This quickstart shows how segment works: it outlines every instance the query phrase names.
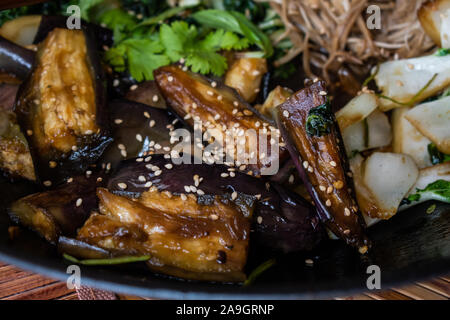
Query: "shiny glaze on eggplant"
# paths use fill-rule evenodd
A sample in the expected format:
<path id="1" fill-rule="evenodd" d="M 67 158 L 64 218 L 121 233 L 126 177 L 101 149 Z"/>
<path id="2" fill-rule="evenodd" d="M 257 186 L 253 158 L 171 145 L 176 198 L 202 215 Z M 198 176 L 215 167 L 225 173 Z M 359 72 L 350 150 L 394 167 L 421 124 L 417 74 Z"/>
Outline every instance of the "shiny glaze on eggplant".
<path id="1" fill-rule="evenodd" d="M 155 79 L 168 105 L 177 115 L 195 129 L 195 119 L 202 121 L 203 131 L 207 129 L 216 129 L 220 131 L 225 139 L 229 136 L 236 140 L 241 137 L 240 130 L 246 134 L 245 152 L 249 153 L 255 147 L 256 163 L 247 165 L 242 170 L 251 175 L 260 175 L 262 167 L 271 167 L 272 163 L 276 161 L 280 163 L 286 159 L 285 149 L 280 147 L 279 154 L 271 154 L 271 138 L 278 139 L 279 131 L 271 125 L 272 124 L 240 97 L 235 90 L 188 71 L 184 71 L 178 66 L 165 66 L 154 71 Z M 261 141 L 256 137 L 252 138 L 246 131 L 250 129 L 254 130 L 256 134 L 267 131 L 266 135 L 262 137 L 265 141 Z M 259 148 L 259 144 L 266 144 L 266 154 L 264 158 L 259 155 L 263 153 Z M 231 147 L 231 153 L 235 152 L 233 159 L 237 160 L 235 148 Z M 224 142 L 223 150 L 227 150 L 226 142 Z"/>
<path id="2" fill-rule="evenodd" d="M 0 70 L 3 72 L 10 73 L 23 80 L 26 79 L 33 66 L 35 58 L 35 52 L 34 52 L 16 44 L 0 36 Z"/>
<path id="3" fill-rule="evenodd" d="M 61 29 L 55 28 L 39 46 L 35 67 L 27 79 L 21 86 L 17 95 L 15 110 L 20 125 L 28 141 L 35 166 L 38 180 L 47 186 L 57 184 L 74 174 L 84 172 L 90 164 L 95 163 L 111 141 L 109 130 L 109 120 L 106 108 L 106 91 L 103 73 L 94 42 L 95 38 L 90 29 L 74 30 Z"/>
<path id="4" fill-rule="evenodd" d="M 100 215 L 94 214 L 81 229 L 78 235 L 77 239 L 108 250 L 121 250 L 137 254 L 147 254 L 151 256 L 148 265 L 155 271 L 177 276 L 179 272 L 184 271 L 190 274 L 188 278 L 213 281 L 242 281 L 246 279 L 243 270 L 246 263 L 250 223 L 239 211 L 231 205 L 224 205 L 219 202 L 209 205 L 199 205 L 191 198 L 185 200 L 186 210 L 179 211 L 177 205 L 179 200 L 177 196 L 169 195 L 153 190 L 146 193 L 153 193 L 145 198 L 145 202 L 135 201 L 109 192 L 105 189 L 99 188 L 97 192 L 100 202 Z M 161 202 L 166 202 L 167 206 L 160 207 Z"/>
<path id="5" fill-rule="evenodd" d="M 310 250 L 316 246 L 323 237 L 323 231 L 316 216 L 314 208 L 299 196 L 275 184 L 238 172 L 234 169 L 223 165 L 173 164 L 171 159 L 165 159 L 163 155 L 154 155 L 145 159 L 134 159 L 123 162 L 117 171 L 110 179 L 108 183 L 108 189 L 114 193 L 124 195 L 131 198 L 138 198 L 152 186 L 157 187 L 159 191 L 168 191 L 175 195 L 190 194 L 196 197 L 199 203 L 208 203 L 212 196 L 218 196 L 233 202 L 239 207 L 243 207 L 243 213 L 248 202 L 257 200 L 253 218 L 253 238 L 262 246 L 286 252 L 305 250 Z M 187 192 L 186 187 L 196 187 L 197 192 Z"/>
<path id="6" fill-rule="evenodd" d="M 333 120 L 329 133 L 321 136 L 309 135 L 306 129 L 306 121 L 311 110 L 327 103 L 325 82 L 318 81 L 291 96 L 286 102 L 279 106 L 277 114 L 279 126 L 283 136 L 287 143 L 288 149 L 301 177 L 314 201 L 319 216 L 329 229 L 349 244 L 358 248 L 361 253 L 365 253 L 370 246 L 370 242 L 364 233 L 365 225 L 361 217 L 361 213 L 355 200 L 353 181 L 351 176 L 340 133 L 334 114 L 330 115 Z"/>
<path id="7" fill-rule="evenodd" d="M 171 147 L 170 140 L 170 132 L 179 126 L 174 122 L 179 122 L 175 117 L 168 114 L 167 111 L 145 105 L 137 102 L 121 99 L 112 101 L 108 103 L 110 115 L 110 121 L 114 142 L 108 146 L 101 158 L 100 162 L 112 170 L 116 168 L 120 161 L 133 158 L 159 153 L 165 154 L 169 152 L 167 148 Z"/>
<path id="8" fill-rule="evenodd" d="M 96 174 L 88 176 L 79 176 L 72 179 L 67 183 L 53 190 L 32 194 L 18 200 L 13 203 L 9 206 L 8 213 L 12 220 L 29 228 L 37 233 L 51 243 L 56 244 L 61 235 L 68 236 L 72 236 L 76 235 L 77 229 L 82 226 L 93 210 L 97 210 L 98 202 L 95 192 L 97 187 L 101 187 L 106 182 L 104 176 Z"/>

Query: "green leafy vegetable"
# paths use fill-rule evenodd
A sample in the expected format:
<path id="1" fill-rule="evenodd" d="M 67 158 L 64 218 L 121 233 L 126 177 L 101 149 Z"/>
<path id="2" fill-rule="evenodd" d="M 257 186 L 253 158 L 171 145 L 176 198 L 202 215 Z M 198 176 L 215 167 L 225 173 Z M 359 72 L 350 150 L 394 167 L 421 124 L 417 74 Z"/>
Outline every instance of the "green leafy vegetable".
<path id="1" fill-rule="evenodd" d="M 247 279 L 244 283 L 244 286 L 247 286 L 252 284 L 256 279 L 258 277 L 264 272 L 276 264 L 276 260 L 275 259 L 271 259 L 263 263 L 254 269 L 250 274 Z"/>
<path id="2" fill-rule="evenodd" d="M 213 9 L 204 10 L 194 13 L 192 16 L 197 22 L 207 27 L 217 29 L 221 29 L 242 35 L 243 36 L 248 39 L 249 43 L 258 46 L 263 51 L 262 55 L 265 57 L 269 57 L 273 55 L 273 48 L 270 39 L 240 12 L 232 11 L 225 11 Z"/>
<path id="3" fill-rule="evenodd" d="M 446 55 L 450 54 L 450 49 L 448 49 L 440 48 L 436 53 L 437 56 L 446 56 Z"/>
<path id="4" fill-rule="evenodd" d="M 110 258 L 102 259 L 92 259 L 80 260 L 72 256 L 65 253 L 64 252 L 63 256 L 65 259 L 69 261 L 77 264 L 88 265 L 114 265 L 130 263 L 137 262 L 147 261 L 152 257 L 148 256 L 127 256 Z"/>
<path id="5" fill-rule="evenodd" d="M 442 180 L 438 180 L 429 184 L 426 188 L 422 189 L 417 189 L 415 193 L 410 195 L 406 199 L 408 203 L 416 202 L 420 200 L 422 201 L 433 200 L 438 200 L 443 202 L 450 203 L 450 181 Z"/>
<path id="6" fill-rule="evenodd" d="M 430 158 L 432 164 L 434 165 L 450 161 L 450 155 L 445 154 L 440 152 L 437 148 L 437 146 L 433 143 L 429 143 L 431 144 L 428 144 L 427 148 Z"/>
<path id="7" fill-rule="evenodd" d="M 317 107 L 313 108 L 309 111 L 308 116 L 306 120 L 306 131 L 309 136 L 322 136 L 331 133 L 331 127 L 333 124 L 333 118 L 331 110 L 328 102 Z"/>

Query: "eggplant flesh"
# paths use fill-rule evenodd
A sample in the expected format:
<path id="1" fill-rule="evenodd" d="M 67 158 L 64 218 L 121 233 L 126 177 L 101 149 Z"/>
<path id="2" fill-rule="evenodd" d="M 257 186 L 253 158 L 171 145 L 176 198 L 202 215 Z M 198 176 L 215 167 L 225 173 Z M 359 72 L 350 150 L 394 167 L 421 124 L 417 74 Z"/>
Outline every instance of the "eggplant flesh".
<path id="1" fill-rule="evenodd" d="M 35 177 L 34 168 L 31 156 L 27 142 L 20 129 L 17 123 L 15 113 L 8 111 L 4 111 L 0 108 L 0 170 L 2 170 L 9 176 L 13 178 L 19 177 L 34 181 Z"/>
<path id="2" fill-rule="evenodd" d="M 176 118 L 169 115 L 166 111 L 139 103 L 122 99 L 113 101 L 108 104 L 110 115 L 110 121 L 114 142 L 107 147 L 99 162 L 114 170 L 122 160 L 140 157 L 145 157 L 152 154 L 165 154 L 169 153 L 171 145 L 170 140 L 170 132 L 178 127 L 174 121 Z"/>
<path id="3" fill-rule="evenodd" d="M 46 185 L 58 183 L 75 173 L 84 171 L 90 164 L 95 163 L 111 141 L 108 128 L 109 121 L 106 109 L 105 84 L 100 64 L 95 49 L 92 44 L 93 38 L 90 29 L 73 30 L 54 28 L 39 46 L 35 67 L 29 77 L 22 85 L 18 93 L 15 108 L 19 124 L 26 135 L 30 147 L 39 181 Z"/>
<path id="4" fill-rule="evenodd" d="M 152 256 L 148 263 L 149 267 L 155 271 L 174 276 L 178 276 L 182 274 L 189 279 L 199 280 L 236 282 L 245 280 L 243 269 L 246 263 L 250 226 L 248 219 L 236 208 L 231 205 L 225 205 L 219 202 L 209 205 L 198 205 L 196 201 L 191 198 L 184 200 L 179 196 L 174 196 L 159 192 L 155 188 L 147 192 L 143 201 L 135 201 L 112 193 L 100 187 L 97 192 L 100 202 L 100 214 L 93 215 L 79 231 L 77 239 L 110 251 L 121 251 L 130 254 L 144 254 Z M 180 201 L 184 201 L 185 208 L 178 208 Z"/>
<path id="5" fill-rule="evenodd" d="M 8 210 L 9 215 L 13 221 L 29 228 L 51 243 L 56 244 L 60 236 L 75 236 L 78 228 L 82 226 L 89 216 L 92 210 L 96 210 L 98 206 L 98 201 L 95 194 L 96 188 L 102 186 L 105 181 L 102 175 L 97 174 L 93 174 L 89 176 L 81 176 L 75 177 L 65 184 L 53 190 L 29 195 L 16 201 L 11 204 Z"/>
<path id="6" fill-rule="evenodd" d="M 313 200 L 319 216 L 329 229 L 349 244 L 358 248 L 361 253 L 366 253 L 371 243 L 364 233 L 365 225 L 361 217 L 361 213 L 355 199 L 353 182 L 339 129 L 333 113 L 329 109 L 324 82 L 318 81 L 299 91 L 278 107 L 277 114 L 279 126 L 295 165 Z"/>
<path id="7" fill-rule="evenodd" d="M 35 58 L 35 52 L 34 52 L 16 44 L 0 36 L 0 70 L 3 72 L 10 73 L 23 80 L 26 79 L 33 66 Z"/>
<path id="8" fill-rule="evenodd" d="M 156 82 L 168 105 L 181 118 L 196 130 L 198 121 L 202 121 L 202 131 L 217 130 L 222 134 L 222 141 L 217 141 L 221 147 L 214 153 L 231 165 L 235 165 L 243 171 L 250 175 L 270 175 L 278 170 L 280 162 L 285 160 L 286 153 L 284 148 L 275 143 L 279 138 L 279 130 L 271 125 L 271 123 L 240 97 L 235 90 L 188 71 L 183 71 L 179 66 L 168 66 L 157 69 L 154 73 Z M 214 162 L 213 156 L 209 157 L 204 156 L 203 160 L 208 163 Z"/>
<path id="9" fill-rule="evenodd" d="M 312 250 L 323 238 L 324 232 L 317 218 L 313 207 L 299 196 L 276 185 L 237 171 L 224 165 L 190 164 L 182 164 L 176 165 L 162 155 L 154 155 L 144 160 L 134 159 L 124 161 L 108 182 L 108 189 L 114 193 L 132 198 L 138 198 L 151 187 L 156 187 L 160 192 L 167 191 L 175 195 L 182 195 L 196 197 L 199 203 L 209 203 L 214 196 L 220 196 L 222 200 L 226 199 L 241 208 L 241 212 L 245 215 L 250 215 L 244 212 L 252 200 L 256 202 L 252 218 L 252 227 L 254 231 L 252 235 L 259 245 L 267 248 L 285 252 Z M 189 192 L 185 191 L 189 187 Z"/>

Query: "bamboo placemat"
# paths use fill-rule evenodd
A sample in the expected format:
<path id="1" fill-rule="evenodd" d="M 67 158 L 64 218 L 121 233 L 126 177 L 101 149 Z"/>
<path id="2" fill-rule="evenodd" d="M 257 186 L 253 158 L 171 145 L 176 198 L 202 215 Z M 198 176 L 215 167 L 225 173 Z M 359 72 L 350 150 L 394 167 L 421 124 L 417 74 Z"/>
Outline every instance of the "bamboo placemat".
<path id="1" fill-rule="evenodd" d="M 0 300 L 22 300 L 26 299 L 41 300 L 53 299 L 62 300 L 78 300 L 78 294 L 73 290 L 68 289 L 65 283 L 25 271 L 10 265 L 4 264 L 0 262 Z M 450 276 L 436 278 L 428 281 L 418 282 L 404 287 L 378 292 L 369 292 L 348 297 L 333 298 L 339 300 L 446 300 L 450 299 Z M 125 300 L 140 300 L 144 298 L 121 295 L 117 295 L 118 299 Z M 92 296 L 96 296 L 93 291 Z"/>

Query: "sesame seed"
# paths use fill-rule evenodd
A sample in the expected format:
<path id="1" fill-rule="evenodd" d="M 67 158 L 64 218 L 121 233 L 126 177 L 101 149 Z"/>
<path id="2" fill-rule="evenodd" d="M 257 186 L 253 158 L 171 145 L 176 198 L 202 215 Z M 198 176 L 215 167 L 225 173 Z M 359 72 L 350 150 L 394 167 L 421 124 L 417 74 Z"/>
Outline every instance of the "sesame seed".
<path id="1" fill-rule="evenodd" d="M 340 189 L 343 188 L 344 184 L 343 181 L 339 180 L 333 183 L 333 184 L 336 189 Z"/>
<path id="2" fill-rule="evenodd" d="M 80 207 L 83 201 L 80 197 L 79 199 L 77 199 L 76 203 L 76 207 Z"/>
<path id="3" fill-rule="evenodd" d="M 132 91 L 136 90 L 138 87 L 139 86 L 135 84 L 131 86 L 130 89 Z"/>
<path id="4" fill-rule="evenodd" d="M 115 87 L 119 86 L 120 81 L 118 79 L 114 79 L 113 84 L 114 88 Z"/>
<path id="5" fill-rule="evenodd" d="M 156 122 L 154 121 L 156 120 L 151 120 L 149 123 L 150 128 L 151 127 L 154 127 Z"/>
<path id="6" fill-rule="evenodd" d="M 115 124 L 119 124 L 123 123 L 123 120 L 121 119 L 116 119 L 114 120 Z"/>
<path id="7" fill-rule="evenodd" d="M 136 158 L 136 162 L 141 163 L 139 162 L 143 162 L 144 159 L 142 158 Z"/>
<path id="8" fill-rule="evenodd" d="M 138 177 L 138 180 L 142 182 L 145 182 L 146 180 L 145 176 L 142 176 L 142 175 Z"/>
<path id="9" fill-rule="evenodd" d="M 334 167 L 338 166 L 337 165 L 335 161 L 330 161 L 330 163 L 329 164 Z"/>
<path id="10" fill-rule="evenodd" d="M 344 211 L 344 215 L 346 216 L 350 216 L 350 212 L 351 213 L 349 209 L 347 208 L 345 208 Z"/>
<path id="11" fill-rule="evenodd" d="M 186 195 L 182 193 L 180 196 L 183 201 L 186 201 L 187 199 Z"/>
<path id="12" fill-rule="evenodd" d="M 325 204 L 326 204 L 326 206 L 330 207 L 331 205 L 331 201 L 328 199 Z"/>
<path id="13" fill-rule="evenodd" d="M 224 178 L 228 177 L 229 175 L 226 173 L 221 173 L 221 177 Z"/>
<path id="14" fill-rule="evenodd" d="M 258 216 L 257 219 L 257 223 L 260 224 L 262 223 L 263 219 L 261 216 Z"/>
<path id="15" fill-rule="evenodd" d="M 67 179 L 67 183 L 72 183 L 73 182 L 73 178 L 71 177 Z"/>
<path id="16" fill-rule="evenodd" d="M 119 183 L 117 184 L 120 189 L 125 190 L 127 188 L 127 184 L 123 183 Z"/>
<path id="17" fill-rule="evenodd" d="M 320 90 L 319 95 L 324 96 L 328 95 L 327 94 L 327 92 L 325 91 L 321 91 Z"/>
<path id="18" fill-rule="evenodd" d="M 235 177 L 235 173 L 234 172 L 230 172 L 230 177 Z"/>
<path id="19" fill-rule="evenodd" d="M 74 147 L 73 145 L 71 149 L 73 150 L 71 151 L 77 151 L 78 149 L 78 147 L 74 145 Z"/>
<path id="20" fill-rule="evenodd" d="M 149 156 L 144 159 L 144 160 L 146 163 L 150 161 L 152 158 L 153 157 Z"/>
<path id="21" fill-rule="evenodd" d="M 247 109 L 246 109 L 243 111 L 244 115 L 249 116 L 253 115 L 253 112 Z"/>
<path id="22" fill-rule="evenodd" d="M 173 167 L 173 165 L 169 163 L 164 166 L 168 169 L 172 169 Z"/>
<path id="23" fill-rule="evenodd" d="M 218 220 L 219 217 L 215 214 L 211 214 L 213 215 L 210 215 L 211 220 Z"/>
<path id="24" fill-rule="evenodd" d="M 190 191 L 190 186 L 184 186 L 185 191 L 189 193 Z"/>
<path id="25" fill-rule="evenodd" d="M 326 187 L 321 185 L 320 184 L 319 188 L 321 191 L 325 191 L 326 189 Z"/>
<path id="26" fill-rule="evenodd" d="M 118 149 L 123 150 L 125 150 L 126 149 L 124 144 L 118 144 L 117 148 L 118 146 Z"/>
<path id="27" fill-rule="evenodd" d="M 121 150 L 120 152 L 123 158 L 124 156 L 124 158 L 127 157 L 127 153 L 126 150 Z"/>
<path id="28" fill-rule="evenodd" d="M 285 117 L 289 117 L 289 113 L 286 109 L 284 112 L 283 110 L 283 116 Z"/>
<path id="29" fill-rule="evenodd" d="M 140 134 L 136 134 L 136 140 L 140 142 L 144 141 L 143 140 L 142 136 Z"/>
<path id="30" fill-rule="evenodd" d="M 58 164 L 54 161 L 49 161 L 49 167 L 51 168 L 55 168 L 57 165 Z"/>
<path id="31" fill-rule="evenodd" d="M 358 249 L 359 253 L 364 254 L 366 253 L 368 249 L 367 246 L 363 246 Z"/>
<path id="32" fill-rule="evenodd" d="M 223 98 L 222 95 L 218 95 L 217 98 L 218 101 L 222 101 Z"/>
<path id="33" fill-rule="evenodd" d="M 26 131 L 28 136 L 32 136 L 33 135 L 33 131 L 32 130 L 28 130 Z"/>
<path id="34" fill-rule="evenodd" d="M 303 164 L 303 166 L 306 170 L 309 166 L 309 165 L 308 161 L 304 161 Z"/>
<path id="35" fill-rule="evenodd" d="M 231 199 L 234 200 L 237 198 L 237 193 L 235 190 L 231 195 Z"/>
<path id="36" fill-rule="evenodd" d="M 233 105 L 237 107 L 238 105 L 239 107 L 239 102 L 238 101 L 234 101 L 233 104 Z"/>
<path id="37" fill-rule="evenodd" d="M 150 118 L 150 116 L 149 112 L 146 111 L 143 113 L 146 118 Z"/>
<path id="38" fill-rule="evenodd" d="M 93 134 L 93 131 L 92 130 L 89 130 L 85 131 L 86 136 L 87 135 L 89 135 Z"/>
<path id="39" fill-rule="evenodd" d="M 103 180 L 103 178 L 102 177 L 98 177 L 96 181 L 98 182 L 102 182 Z"/>
<path id="40" fill-rule="evenodd" d="M 157 102 L 159 99 L 158 95 L 155 94 L 152 98 L 153 103 L 154 102 Z"/>
<path id="41" fill-rule="evenodd" d="M 204 195 L 205 194 L 204 191 L 200 190 L 202 189 L 197 189 L 197 194 L 200 195 Z"/>
<path id="42" fill-rule="evenodd" d="M 197 188 L 194 186 L 190 186 L 189 189 L 190 187 L 190 191 L 196 193 L 197 192 Z"/>
<path id="43" fill-rule="evenodd" d="M 294 182 L 294 175 L 291 174 L 289 177 L 289 181 L 288 179 L 289 184 L 293 184 Z"/>
<path id="44" fill-rule="evenodd" d="M 331 194 L 333 191 L 333 187 L 329 186 L 327 189 L 327 194 Z"/>
<path id="45" fill-rule="evenodd" d="M 344 230 L 343 233 L 347 235 L 350 234 L 350 230 L 348 229 Z"/>
<path id="46" fill-rule="evenodd" d="M 146 188 L 150 188 L 152 186 L 152 182 L 150 181 L 149 181 L 144 185 Z"/>
<path id="47" fill-rule="evenodd" d="M 310 266 L 312 266 L 314 263 L 315 262 L 311 259 L 305 259 L 305 265 Z"/>
<path id="48" fill-rule="evenodd" d="M 52 182 L 48 180 L 43 182 L 44 186 L 49 187 L 52 185 Z"/>
<path id="49" fill-rule="evenodd" d="M 212 91 L 208 90 L 207 93 L 208 95 L 213 96 L 214 93 Z"/>
<path id="50" fill-rule="evenodd" d="M 309 166 L 308 169 L 308 170 L 311 174 L 314 170 L 312 166 Z"/>
<path id="51" fill-rule="evenodd" d="M 173 76 L 169 76 L 168 79 L 169 82 L 172 82 L 174 80 Z"/>

